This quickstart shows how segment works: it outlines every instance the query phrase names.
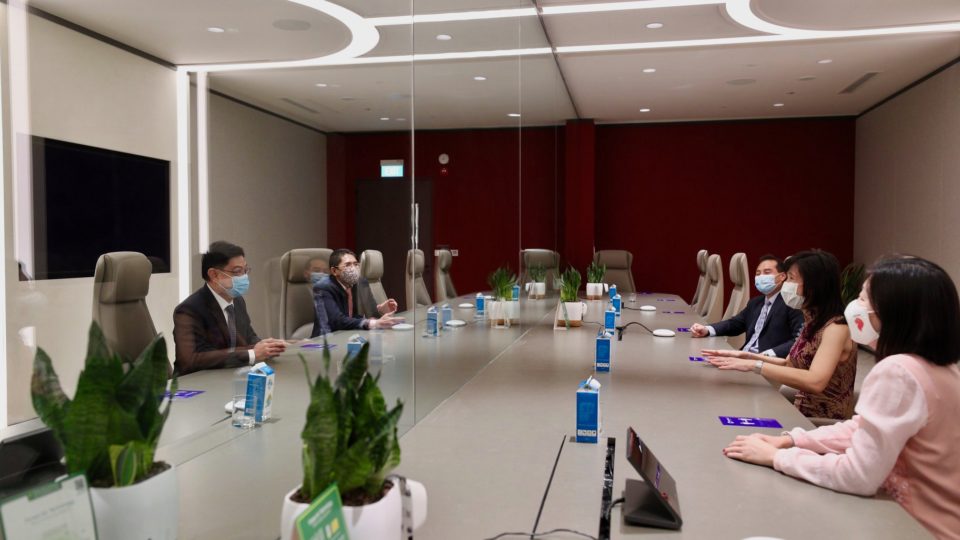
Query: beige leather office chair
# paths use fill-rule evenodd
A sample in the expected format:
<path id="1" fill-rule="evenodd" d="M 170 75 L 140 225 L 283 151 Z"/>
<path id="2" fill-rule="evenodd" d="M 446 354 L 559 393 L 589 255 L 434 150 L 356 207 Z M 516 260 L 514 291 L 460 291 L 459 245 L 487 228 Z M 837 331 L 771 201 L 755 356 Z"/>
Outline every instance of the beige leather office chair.
<path id="1" fill-rule="evenodd" d="M 282 279 L 280 301 L 280 328 L 284 339 L 300 339 L 309 337 L 316 317 L 313 298 L 312 285 L 309 278 L 304 275 L 304 269 L 308 261 L 315 258 L 328 260 L 333 250 L 325 248 L 304 248 L 287 251 L 280 259 L 280 271 Z"/>
<path id="2" fill-rule="evenodd" d="M 604 282 L 611 285 L 615 284 L 619 293 L 631 293 L 636 292 L 632 274 L 632 265 L 633 255 L 629 251 L 623 250 L 600 250 L 594 254 L 594 262 L 606 266 L 606 271 L 604 277 Z"/>
<path id="3" fill-rule="evenodd" d="M 95 268 L 92 318 L 101 326 L 110 350 L 129 361 L 135 360 L 152 341 L 156 337 L 157 332 L 144 299 L 149 291 L 149 282 L 152 270 L 152 264 L 146 256 L 137 252 L 113 252 L 100 255 Z"/>
<path id="4" fill-rule="evenodd" d="M 360 270 L 362 280 L 358 286 L 359 310 L 364 317 L 370 318 L 381 316 L 375 307 L 389 299 L 382 283 L 382 278 L 384 271 L 383 254 L 377 250 L 365 250 L 360 255 Z"/>
<path id="5" fill-rule="evenodd" d="M 457 293 L 452 280 L 450 269 L 451 269 L 453 256 L 451 250 L 439 250 L 437 257 L 435 269 L 435 294 L 439 303 L 456 297 Z"/>
<path id="6" fill-rule="evenodd" d="M 560 256 L 557 252 L 546 249 L 525 249 L 521 251 L 523 267 L 521 271 L 520 283 L 521 287 L 530 281 L 527 270 L 530 266 L 542 265 L 546 270 L 545 284 L 548 290 L 557 290 L 559 286 L 559 268 Z"/>
<path id="7" fill-rule="evenodd" d="M 423 278 L 425 263 L 424 252 L 420 249 L 408 250 L 406 269 L 406 295 L 407 309 L 412 309 L 418 306 L 427 306 L 432 304 L 428 291 Z"/>
<path id="8" fill-rule="evenodd" d="M 699 273 L 699 276 L 696 289 L 690 304 L 694 309 L 695 311 L 699 312 L 705 291 L 705 287 L 707 283 L 707 277 L 706 273 L 707 261 L 709 254 L 705 248 L 698 251 L 696 260 Z"/>
<path id="9" fill-rule="evenodd" d="M 733 317 L 742 311 L 746 306 L 749 301 L 752 283 L 746 254 L 742 253 L 735 253 L 731 258 L 729 267 L 730 279 L 734 286 L 732 292 L 722 319 L 725 320 Z M 728 343 L 735 348 L 741 348 L 745 341 L 745 334 L 726 339 Z"/>
<path id="10" fill-rule="evenodd" d="M 724 293 L 722 265 L 720 255 L 714 254 L 708 257 L 707 264 L 707 283 L 704 300 L 700 310 L 699 314 L 704 317 L 707 323 L 711 324 L 722 320 Z"/>

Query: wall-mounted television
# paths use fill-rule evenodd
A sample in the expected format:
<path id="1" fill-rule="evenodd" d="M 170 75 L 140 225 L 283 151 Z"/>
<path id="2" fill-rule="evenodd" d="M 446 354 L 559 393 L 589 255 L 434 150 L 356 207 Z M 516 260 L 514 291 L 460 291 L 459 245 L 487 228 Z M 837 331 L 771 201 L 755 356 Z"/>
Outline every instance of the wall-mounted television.
<path id="1" fill-rule="evenodd" d="M 164 160 L 34 136 L 31 140 L 32 159 L 33 261 L 32 273 L 34 279 L 57 279 L 93 276 L 97 260 L 101 254 L 116 251 L 135 251 L 143 253 L 152 261 L 154 273 L 170 272 L 170 162 Z"/>

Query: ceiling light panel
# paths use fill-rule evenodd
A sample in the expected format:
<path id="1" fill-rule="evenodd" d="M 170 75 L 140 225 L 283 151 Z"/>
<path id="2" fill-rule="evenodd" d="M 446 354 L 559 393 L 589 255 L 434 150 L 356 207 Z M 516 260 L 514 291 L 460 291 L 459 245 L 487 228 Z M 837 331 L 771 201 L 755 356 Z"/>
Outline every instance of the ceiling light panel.
<path id="1" fill-rule="evenodd" d="M 412 38 L 415 53 L 438 53 L 487 50 L 503 50 L 550 46 L 544 34 L 542 27 L 536 17 L 523 19 L 497 19 L 465 22 L 424 23 L 416 25 L 416 32 L 411 35 L 411 26 L 387 26 L 378 28 L 380 40 L 376 48 L 370 52 L 368 56 L 389 56 L 410 54 Z M 438 41 L 435 36 L 439 34 L 453 35 L 452 41 Z"/>

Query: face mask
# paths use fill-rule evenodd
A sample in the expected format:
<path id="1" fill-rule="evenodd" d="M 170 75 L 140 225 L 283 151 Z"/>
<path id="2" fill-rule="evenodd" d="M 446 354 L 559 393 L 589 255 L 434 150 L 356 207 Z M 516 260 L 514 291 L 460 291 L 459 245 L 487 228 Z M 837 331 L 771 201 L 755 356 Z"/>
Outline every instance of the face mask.
<path id="1" fill-rule="evenodd" d="M 232 276 L 232 287 L 226 290 L 227 294 L 233 298 L 236 298 L 244 295 L 249 289 L 249 275 L 245 275 L 241 276 Z"/>
<path id="2" fill-rule="evenodd" d="M 341 271 L 339 279 L 345 286 L 351 287 L 359 282 L 360 276 L 360 272 L 359 268 L 355 266 L 351 266 Z"/>
<path id="3" fill-rule="evenodd" d="M 755 276 L 755 286 L 758 291 L 764 295 L 769 294 L 775 290 L 777 285 L 776 282 L 776 275 L 770 274 Z"/>
<path id="4" fill-rule="evenodd" d="M 849 303 L 844 312 L 845 317 L 850 330 L 851 339 L 858 344 L 868 345 L 876 341 L 880 334 L 873 328 L 869 315 L 874 311 L 867 309 L 860 301 L 856 299 Z"/>
<path id="5" fill-rule="evenodd" d="M 322 280 L 328 276 L 328 274 L 323 272 L 312 272 L 310 275 L 311 284 L 314 286 L 318 285 Z"/>
<path id="6" fill-rule="evenodd" d="M 786 305 L 794 309 L 801 309 L 804 303 L 805 299 L 803 296 L 797 294 L 798 283 L 792 282 L 786 282 L 782 287 L 780 293 Z"/>

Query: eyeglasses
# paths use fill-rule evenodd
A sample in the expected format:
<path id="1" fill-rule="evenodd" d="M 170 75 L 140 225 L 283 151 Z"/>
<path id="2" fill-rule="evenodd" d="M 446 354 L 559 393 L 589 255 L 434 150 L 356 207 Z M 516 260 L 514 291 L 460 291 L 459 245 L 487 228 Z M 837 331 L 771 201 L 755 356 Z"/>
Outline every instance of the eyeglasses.
<path id="1" fill-rule="evenodd" d="M 252 271 L 252 267 L 248 266 L 243 268 L 225 269 L 217 269 L 220 271 L 229 275 L 236 277 L 240 277 L 248 274 Z"/>
<path id="2" fill-rule="evenodd" d="M 354 267 L 358 267 L 359 266 L 359 262 L 353 261 L 355 262 L 345 262 L 338 266 L 338 268 L 343 269 Z"/>

